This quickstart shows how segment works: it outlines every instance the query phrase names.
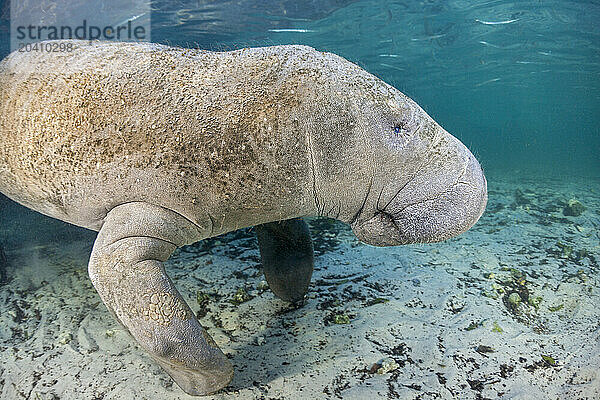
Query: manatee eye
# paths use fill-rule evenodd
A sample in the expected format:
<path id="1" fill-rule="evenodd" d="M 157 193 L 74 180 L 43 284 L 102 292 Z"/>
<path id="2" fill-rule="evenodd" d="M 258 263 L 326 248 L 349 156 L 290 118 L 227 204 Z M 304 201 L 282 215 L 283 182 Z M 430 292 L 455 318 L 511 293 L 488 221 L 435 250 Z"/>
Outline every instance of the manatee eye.
<path id="1" fill-rule="evenodd" d="M 396 135 L 399 135 L 405 137 L 411 134 L 410 124 L 405 121 L 400 121 L 393 126 L 393 130 Z"/>
<path id="2" fill-rule="evenodd" d="M 394 124 L 393 127 L 394 134 L 401 137 L 406 140 L 417 130 L 418 126 L 418 122 L 415 120 L 414 115 L 410 114 L 405 116 Z"/>

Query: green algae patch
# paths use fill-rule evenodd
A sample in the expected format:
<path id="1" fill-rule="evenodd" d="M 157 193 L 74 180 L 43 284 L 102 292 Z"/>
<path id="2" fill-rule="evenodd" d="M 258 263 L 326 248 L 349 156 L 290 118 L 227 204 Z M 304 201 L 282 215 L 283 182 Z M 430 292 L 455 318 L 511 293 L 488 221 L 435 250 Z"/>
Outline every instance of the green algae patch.
<path id="1" fill-rule="evenodd" d="M 230 303 L 235 305 L 239 305 L 252 299 L 253 297 L 249 294 L 245 288 L 238 288 L 232 299 L 229 300 Z"/>
<path id="2" fill-rule="evenodd" d="M 516 308 L 522 301 L 521 297 L 518 293 L 514 292 L 509 295 L 507 300 L 511 308 Z"/>
<path id="3" fill-rule="evenodd" d="M 332 322 L 335 324 L 349 324 L 350 322 L 350 318 L 347 314 L 343 313 L 339 314 L 334 314 L 332 318 Z"/>
<path id="4" fill-rule="evenodd" d="M 537 310 L 539 310 L 539 307 L 543 299 L 541 296 L 537 296 L 533 297 L 531 295 L 528 299 L 528 304 L 533 307 Z"/>
<path id="5" fill-rule="evenodd" d="M 541 357 L 545 363 L 551 366 L 556 366 L 556 360 L 552 357 L 548 355 L 541 355 Z"/>
<path id="6" fill-rule="evenodd" d="M 497 322 L 498 321 L 494 321 L 492 329 L 492 332 L 503 333 L 503 329 L 501 328 Z"/>

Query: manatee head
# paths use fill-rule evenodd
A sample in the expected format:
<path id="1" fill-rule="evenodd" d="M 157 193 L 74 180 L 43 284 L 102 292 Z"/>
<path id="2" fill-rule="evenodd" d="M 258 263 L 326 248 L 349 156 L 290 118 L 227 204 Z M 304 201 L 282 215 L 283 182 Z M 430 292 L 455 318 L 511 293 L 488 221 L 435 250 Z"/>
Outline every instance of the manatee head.
<path id="1" fill-rule="evenodd" d="M 361 241 L 378 246 L 433 242 L 444 240 L 468 230 L 482 216 L 487 200 L 487 185 L 481 166 L 467 147 L 437 124 L 423 109 L 405 95 L 391 88 L 392 95 L 380 103 L 366 98 L 359 107 L 363 110 L 362 133 L 357 134 L 364 146 L 378 151 L 370 156 L 373 164 L 373 180 L 369 190 L 365 195 L 364 204 L 350 222 L 354 232 Z"/>
<path id="2" fill-rule="evenodd" d="M 318 110 L 314 112 L 311 137 L 312 154 L 315 173 L 315 201 L 320 214 L 346 221 L 360 240 L 371 245 L 384 246 L 442 241 L 466 231 L 481 217 L 487 201 L 487 185 L 481 166 L 467 147 L 445 130 L 409 97 L 353 64 L 339 57 L 332 57 L 338 64 L 320 86 L 325 87 Z"/>

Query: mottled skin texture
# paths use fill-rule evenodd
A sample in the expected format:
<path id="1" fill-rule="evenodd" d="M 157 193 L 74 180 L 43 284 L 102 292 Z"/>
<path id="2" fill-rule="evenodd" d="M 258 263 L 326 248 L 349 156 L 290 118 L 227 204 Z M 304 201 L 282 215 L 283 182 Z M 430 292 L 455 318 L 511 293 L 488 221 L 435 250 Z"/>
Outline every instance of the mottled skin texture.
<path id="1" fill-rule="evenodd" d="M 276 295 L 295 302 L 306 293 L 313 265 L 311 237 L 304 222 L 296 218 L 311 215 L 329 216 L 347 222 L 362 241 L 379 246 L 444 240 L 468 229 L 482 214 L 487 198 L 486 182 L 475 158 L 460 142 L 445 131 L 408 97 L 343 58 L 302 46 L 282 46 L 217 53 L 144 44 L 74 42 L 73 53 L 13 53 L 0 63 L 0 191 L 14 200 L 49 216 L 99 231 L 89 263 L 90 279 L 110 311 L 188 394 L 209 394 L 225 386 L 233 376 L 231 365 L 199 323 L 166 275 L 162 264 L 178 246 L 244 227 L 256 225 L 266 276 Z"/>
<path id="2" fill-rule="evenodd" d="M 79 52 L 49 55 L 13 54 L 3 64 L 1 93 L 3 133 L 0 178 L 5 193 L 23 204 L 62 220 L 98 230 L 108 210 L 119 204 L 140 200 L 174 209 L 197 224 L 204 237 L 263 222 L 266 214 L 272 220 L 304 215 L 314 207 L 311 192 L 306 136 L 299 134 L 293 114 L 309 111 L 299 108 L 302 74 L 284 63 L 294 51 L 242 51 L 234 56 L 148 45 L 98 45 L 91 47 L 84 45 Z M 289 200 L 284 208 L 280 199 L 284 197 Z"/>

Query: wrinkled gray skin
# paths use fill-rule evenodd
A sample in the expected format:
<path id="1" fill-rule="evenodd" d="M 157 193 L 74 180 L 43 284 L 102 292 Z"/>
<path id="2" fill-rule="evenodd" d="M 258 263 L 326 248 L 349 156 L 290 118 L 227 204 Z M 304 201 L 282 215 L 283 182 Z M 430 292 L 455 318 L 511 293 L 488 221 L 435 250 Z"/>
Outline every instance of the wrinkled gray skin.
<path id="1" fill-rule="evenodd" d="M 74 51 L 61 53 L 13 53 L 0 63 L 0 191 L 16 201 L 42 213 L 99 232 L 89 263 L 89 274 L 105 305 L 187 394 L 206 395 L 226 386 L 234 374 L 230 363 L 203 328 L 166 275 L 163 263 L 177 247 L 233 230 L 256 225 L 267 278 L 278 296 L 295 302 L 306 293 L 313 263 L 310 235 L 304 222 L 295 218 L 313 215 L 328 216 L 349 223 L 360 240 L 378 246 L 441 241 L 465 231 L 479 219 L 487 200 L 486 182 L 479 164 L 463 144 L 449 134 L 407 96 L 343 58 L 302 46 L 282 46 L 215 53 L 145 44 L 72 42 Z"/>

